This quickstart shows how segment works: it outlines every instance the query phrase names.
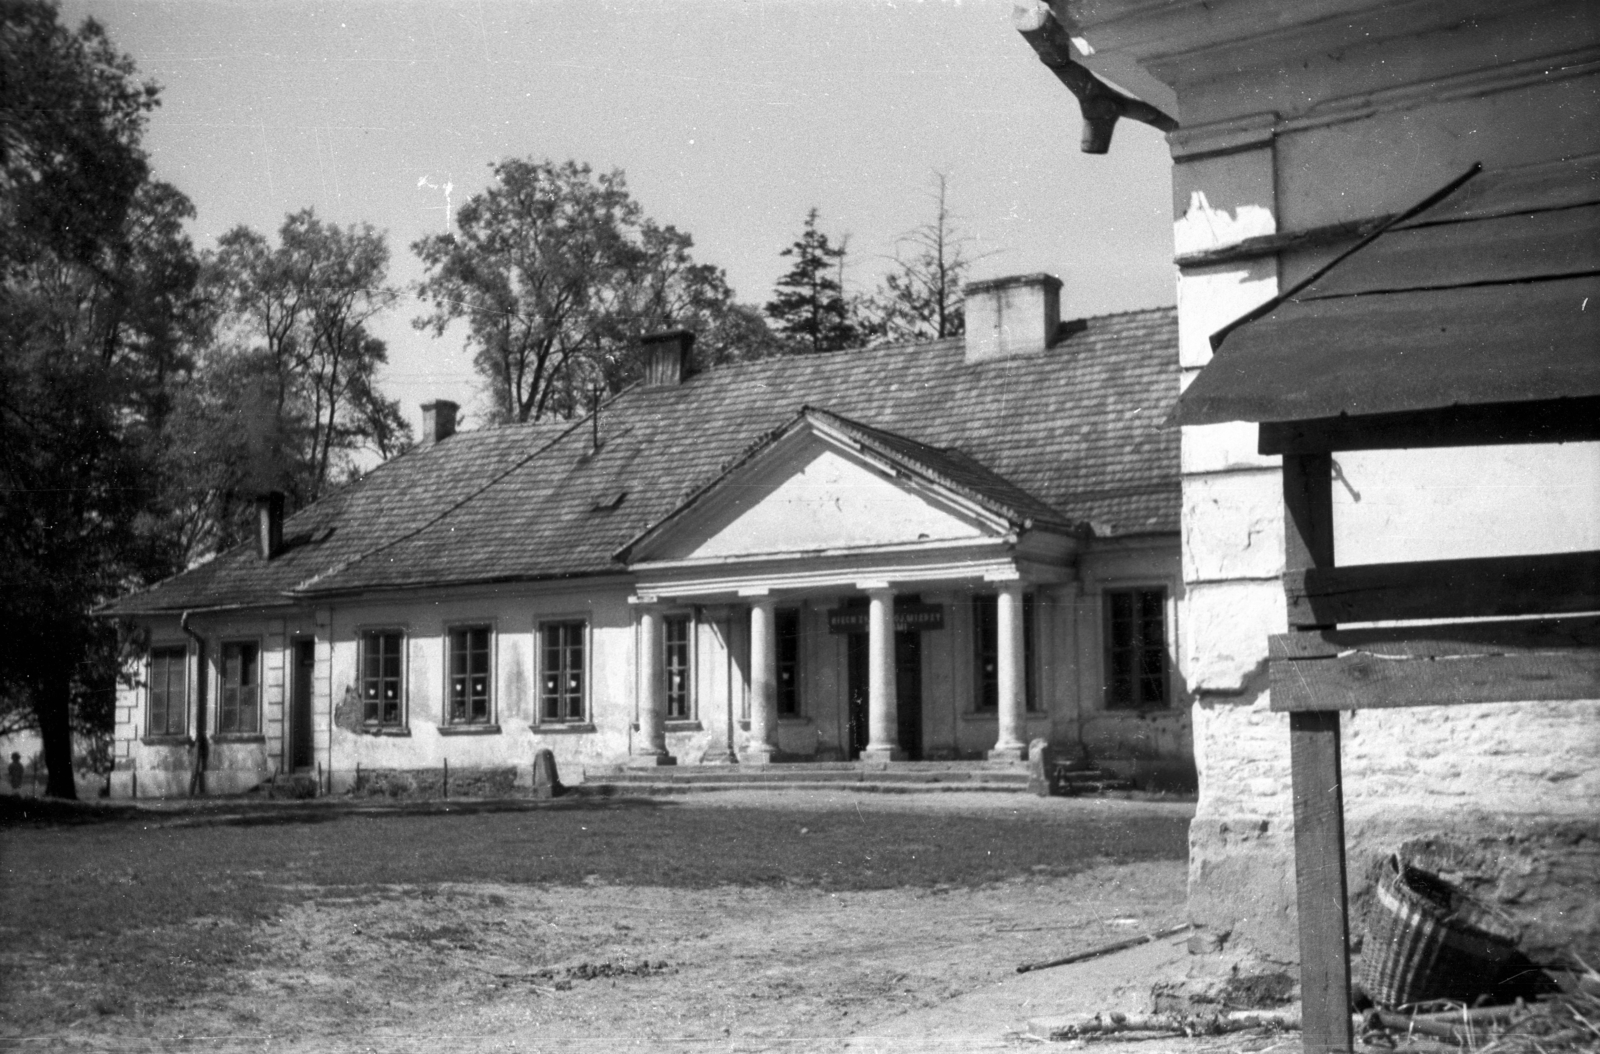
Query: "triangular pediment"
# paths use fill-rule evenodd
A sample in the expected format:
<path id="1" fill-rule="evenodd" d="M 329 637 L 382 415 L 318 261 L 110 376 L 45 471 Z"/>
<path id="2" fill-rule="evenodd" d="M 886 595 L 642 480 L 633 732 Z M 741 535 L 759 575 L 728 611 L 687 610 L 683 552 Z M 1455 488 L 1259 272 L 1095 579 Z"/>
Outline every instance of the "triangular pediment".
<path id="1" fill-rule="evenodd" d="M 645 534 L 629 554 L 629 562 L 707 561 L 926 546 L 978 541 L 1006 533 L 1006 520 L 952 492 L 804 420 L 700 494 L 666 522 Z"/>

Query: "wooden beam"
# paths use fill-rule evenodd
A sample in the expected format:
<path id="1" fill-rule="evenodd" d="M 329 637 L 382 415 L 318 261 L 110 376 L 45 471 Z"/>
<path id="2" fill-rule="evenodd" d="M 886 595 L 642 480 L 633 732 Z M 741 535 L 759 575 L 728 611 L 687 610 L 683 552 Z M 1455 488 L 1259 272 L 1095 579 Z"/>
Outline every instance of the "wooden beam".
<path id="1" fill-rule="evenodd" d="M 1600 648 L 1600 615 L 1576 617 L 1483 621 L 1294 632 L 1269 637 L 1269 659 L 1278 660 L 1329 658 L 1355 651 L 1386 658 L 1438 658 L 1492 654 L 1531 654 L 1569 649 Z"/>
<path id="2" fill-rule="evenodd" d="M 1303 1050 L 1308 1054 L 1328 1054 L 1352 1050 L 1347 910 L 1340 754 L 1340 714 L 1335 711 L 1291 713 L 1290 732 L 1298 922 L 1301 964 Z"/>
<path id="3" fill-rule="evenodd" d="M 1327 566 L 1285 571 L 1284 584 L 1291 627 L 1329 626 L 1341 623 L 1415 619 L 1436 619 L 1572 613 L 1600 610 L 1600 551 L 1332 567 Z"/>
<path id="4" fill-rule="evenodd" d="M 1488 654 L 1453 656 L 1443 660 L 1424 657 L 1393 659 L 1356 651 L 1328 659 L 1283 659 L 1270 661 L 1271 709 L 1282 713 L 1593 698 L 1600 696 L 1600 650 L 1571 648 L 1531 654 Z"/>
<path id="5" fill-rule="evenodd" d="M 1303 1046 L 1308 1054 L 1350 1051 L 1352 1042 L 1346 889 L 1340 773 L 1339 712 L 1292 712 L 1290 722 L 1297 894 L 1301 967 Z M 1285 512 L 1285 568 L 1296 575 L 1333 570 L 1332 459 L 1326 452 L 1285 456 L 1282 483 Z"/>
<path id="6" fill-rule="evenodd" d="M 1297 454 L 1376 449 L 1402 449 L 1589 441 L 1600 440 L 1600 396 L 1511 403 L 1484 404 L 1382 414 L 1322 418 L 1291 422 L 1262 422 L 1259 428 L 1258 448 L 1261 454 Z"/>
<path id="7" fill-rule="evenodd" d="M 1332 506 L 1332 457 L 1325 453 L 1311 453 L 1284 457 L 1282 486 L 1285 512 L 1285 570 L 1304 572 L 1310 569 L 1332 569 L 1334 561 Z"/>

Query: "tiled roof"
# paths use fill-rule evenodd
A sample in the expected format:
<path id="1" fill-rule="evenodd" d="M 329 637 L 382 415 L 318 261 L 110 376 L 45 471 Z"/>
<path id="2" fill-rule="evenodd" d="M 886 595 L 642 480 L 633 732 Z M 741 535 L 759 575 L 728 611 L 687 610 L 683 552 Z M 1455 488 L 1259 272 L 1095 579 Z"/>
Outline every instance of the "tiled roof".
<path id="1" fill-rule="evenodd" d="M 259 558 L 254 542 L 241 545 L 141 592 L 117 600 L 101 609 L 108 615 L 218 607 L 243 607 L 285 603 L 291 590 L 318 575 L 353 562 L 373 548 L 420 529 L 573 426 L 563 423 L 508 426 L 460 433 L 441 443 L 419 448 L 386 463 L 290 517 L 284 523 L 284 551 L 270 562 Z"/>
<path id="2" fill-rule="evenodd" d="M 267 563 L 246 546 L 113 606 L 125 613 L 219 604 L 260 603 L 290 591 L 302 596 L 349 591 L 614 573 L 626 570 L 613 555 L 807 406 L 825 410 L 931 464 L 963 486 L 1009 487 L 1007 501 L 1043 504 L 1061 524 L 1090 523 L 1101 534 L 1176 532 L 1179 514 L 1178 435 L 1159 427 L 1179 392 L 1175 309 L 1164 308 L 1094 318 L 1065 328 L 1056 345 L 1041 354 L 968 364 L 960 338 L 926 344 L 773 359 L 697 373 L 678 386 L 630 388 L 603 406 L 600 416 L 601 447 L 595 452 L 588 420 L 564 429 L 543 426 L 464 433 L 395 461 L 289 520 L 285 533 L 314 539 Z"/>

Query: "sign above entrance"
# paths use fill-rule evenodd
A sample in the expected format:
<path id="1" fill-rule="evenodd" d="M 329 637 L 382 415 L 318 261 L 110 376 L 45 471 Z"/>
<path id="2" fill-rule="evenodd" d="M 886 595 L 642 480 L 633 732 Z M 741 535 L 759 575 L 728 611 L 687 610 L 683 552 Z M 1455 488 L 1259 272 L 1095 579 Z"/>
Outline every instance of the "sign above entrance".
<path id="1" fill-rule="evenodd" d="M 894 612 L 894 624 L 896 632 L 938 630 L 944 628 L 943 604 L 915 603 L 896 604 Z M 834 608 L 828 611 L 828 626 L 830 634 L 868 633 L 869 609 L 865 607 Z"/>

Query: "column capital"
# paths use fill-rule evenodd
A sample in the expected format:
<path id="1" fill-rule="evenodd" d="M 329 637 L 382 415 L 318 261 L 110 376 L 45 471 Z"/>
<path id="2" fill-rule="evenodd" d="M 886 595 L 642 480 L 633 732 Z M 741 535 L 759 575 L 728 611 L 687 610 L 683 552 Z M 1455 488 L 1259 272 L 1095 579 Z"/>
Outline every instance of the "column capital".
<path id="1" fill-rule="evenodd" d="M 770 597 L 771 591 L 769 587 L 745 587 L 737 590 L 737 595 L 741 598 L 745 598 L 749 599 Z"/>
<path id="2" fill-rule="evenodd" d="M 857 581 L 854 585 L 857 590 L 868 593 L 893 593 L 894 589 L 888 581 L 870 580 L 868 581 Z"/>
<path id="3" fill-rule="evenodd" d="M 663 603 L 660 597 L 654 594 L 637 594 L 628 598 L 628 604 L 636 608 L 651 607 L 659 606 Z"/>

